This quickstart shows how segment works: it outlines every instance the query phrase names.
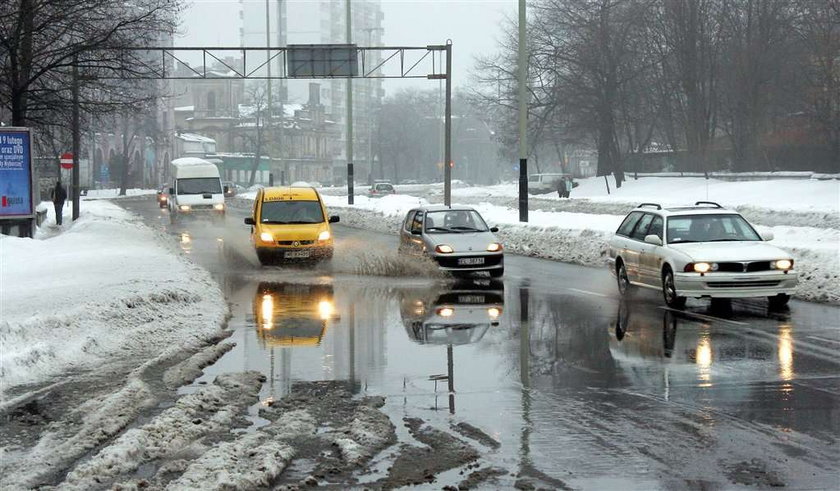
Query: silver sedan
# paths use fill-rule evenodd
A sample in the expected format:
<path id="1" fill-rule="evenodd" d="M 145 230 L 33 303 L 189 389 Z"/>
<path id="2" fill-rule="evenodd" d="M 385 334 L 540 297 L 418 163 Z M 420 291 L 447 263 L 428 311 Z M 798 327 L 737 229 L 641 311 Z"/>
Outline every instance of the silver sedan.
<path id="1" fill-rule="evenodd" d="M 501 277 L 504 273 L 503 247 L 494 234 L 499 230 L 495 227 L 489 228 L 479 213 L 471 207 L 428 206 L 409 210 L 401 227 L 399 251 L 402 254 L 425 255 L 436 261 L 442 270 L 457 274 L 461 273 L 488 272 L 491 277 Z"/>

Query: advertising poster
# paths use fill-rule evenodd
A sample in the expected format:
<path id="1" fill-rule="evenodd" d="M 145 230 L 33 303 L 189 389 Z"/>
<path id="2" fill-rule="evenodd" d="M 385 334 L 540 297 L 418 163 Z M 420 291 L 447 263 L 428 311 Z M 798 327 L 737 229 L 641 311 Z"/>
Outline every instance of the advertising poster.
<path id="1" fill-rule="evenodd" d="M 25 217 L 33 215 L 32 192 L 32 175 L 30 135 L 29 130 L 17 128 L 0 128 L 0 218 Z"/>

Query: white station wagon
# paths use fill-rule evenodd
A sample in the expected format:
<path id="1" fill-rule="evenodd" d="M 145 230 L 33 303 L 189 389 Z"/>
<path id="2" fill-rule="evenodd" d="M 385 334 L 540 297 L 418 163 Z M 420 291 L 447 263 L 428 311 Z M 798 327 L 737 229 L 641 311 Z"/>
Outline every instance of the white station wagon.
<path id="1" fill-rule="evenodd" d="M 666 304 L 677 309 L 683 307 L 687 297 L 702 298 L 725 298 L 768 297 L 771 309 L 785 306 L 798 282 L 798 275 L 794 268 L 794 261 L 788 253 L 765 242 L 773 239 L 772 232 L 761 235 L 737 212 L 725 209 L 716 203 L 699 200 L 694 206 L 663 209 L 659 204 L 644 203 L 628 214 L 609 243 L 608 262 L 623 297 L 629 295 L 635 286 L 661 290 Z"/>

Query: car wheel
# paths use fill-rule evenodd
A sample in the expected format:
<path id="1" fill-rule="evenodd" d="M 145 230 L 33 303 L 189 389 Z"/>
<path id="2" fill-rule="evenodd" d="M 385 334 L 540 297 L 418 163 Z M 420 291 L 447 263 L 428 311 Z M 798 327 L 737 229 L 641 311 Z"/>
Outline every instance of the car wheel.
<path id="1" fill-rule="evenodd" d="M 169 214 L 170 218 L 170 224 L 176 224 L 177 220 L 176 216 L 176 212 L 170 210 Z"/>
<path id="2" fill-rule="evenodd" d="M 629 278 L 627 274 L 626 268 L 623 261 L 619 261 L 616 271 L 617 283 L 619 292 L 621 296 L 628 296 L 632 294 L 633 290 L 633 285 L 629 282 Z"/>
<path id="3" fill-rule="evenodd" d="M 273 255 L 266 253 L 261 252 L 257 252 L 257 256 L 260 263 L 264 266 L 272 265 L 276 262 L 273 256 Z"/>
<path id="4" fill-rule="evenodd" d="M 769 305 L 770 309 L 776 310 L 785 307 L 788 303 L 790 299 L 790 295 L 784 294 L 780 294 L 768 297 Z"/>
<path id="5" fill-rule="evenodd" d="M 666 268 L 662 276 L 662 290 L 665 303 L 670 307 L 680 309 L 684 307 L 686 303 L 686 297 L 682 297 L 677 295 L 673 273 L 670 268 Z"/>
<path id="6" fill-rule="evenodd" d="M 503 276 L 504 274 L 504 268 L 499 268 L 501 269 L 490 270 L 489 273 L 491 278 L 499 278 Z"/>

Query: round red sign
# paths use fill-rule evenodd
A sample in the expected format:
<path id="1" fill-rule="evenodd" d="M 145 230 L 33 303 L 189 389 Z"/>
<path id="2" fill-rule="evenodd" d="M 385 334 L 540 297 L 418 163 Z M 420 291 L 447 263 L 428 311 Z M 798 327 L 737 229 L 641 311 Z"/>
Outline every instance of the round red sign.
<path id="1" fill-rule="evenodd" d="M 61 155 L 60 158 L 60 164 L 61 168 L 66 169 L 73 169 L 73 154 L 68 152 Z"/>

